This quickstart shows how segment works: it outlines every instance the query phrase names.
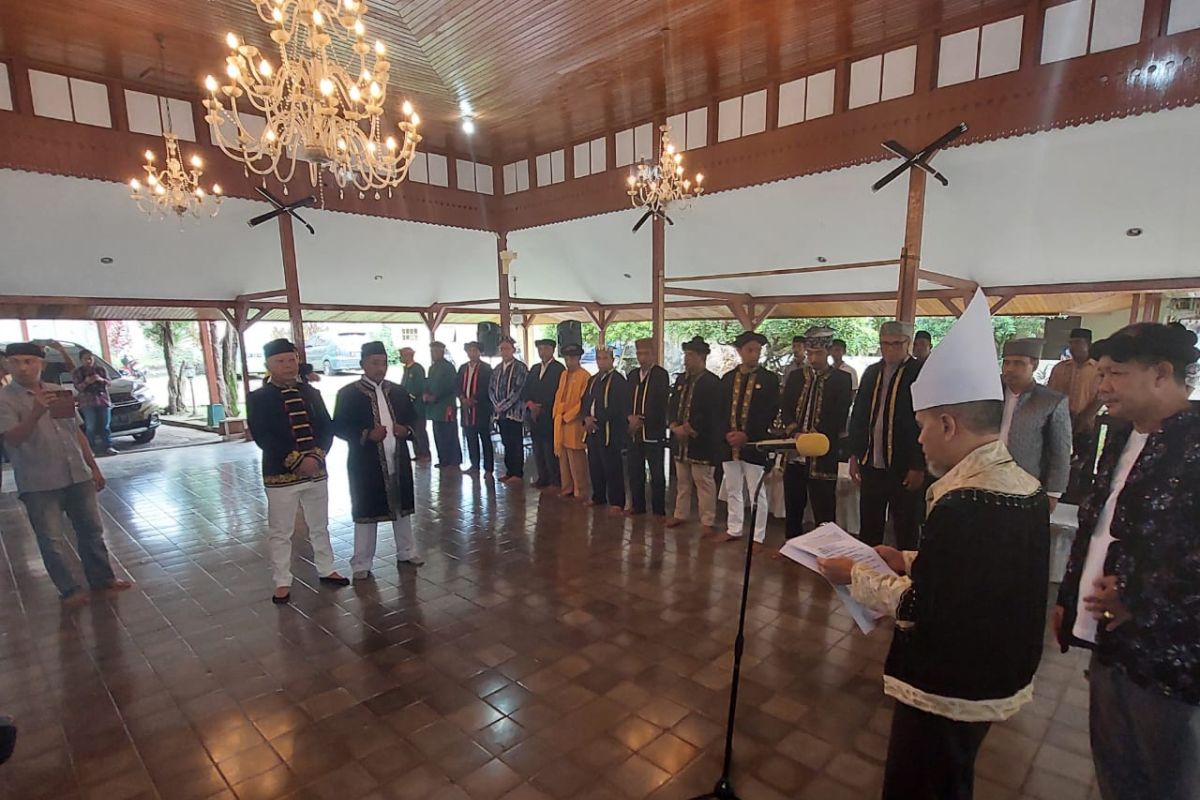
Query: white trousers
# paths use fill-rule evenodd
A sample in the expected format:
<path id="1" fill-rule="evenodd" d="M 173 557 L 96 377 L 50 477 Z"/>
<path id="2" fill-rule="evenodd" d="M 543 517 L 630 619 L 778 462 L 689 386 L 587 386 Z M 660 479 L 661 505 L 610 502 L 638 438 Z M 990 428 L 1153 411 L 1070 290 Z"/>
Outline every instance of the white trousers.
<path id="1" fill-rule="evenodd" d="M 368 571 L 372 569 L 377 547 L 378 522 L 354 523 L 354 552 L 350 562 L 352 572 Z M 395 541 L 397 561 L 407 561 L 417 555 L 417 547 L 410 515 L 400 517 L 390 523 Z"/>
<path id="2" fill-rule="evenodd" d="M 266 488 L 268 511 L 268 536 L 269 554 L 275 587 L 290 587 L 292 583 L 293 537 L 295 532 L 297 511 L 302 510 L 313 552 L 313 560 L 318 576 L 327 576 L 334 571 L 332 550 L 328 528 L 328 494 L 327 481 L 321 481 Z"/>
<path id="3" fill-rule="evenodd" d="M 746 495 L 753 493 L 765 471 L 765 467 L 740 461 L 723 461 L 724 479 L 728 504 L 727 531 L 728 536 L 740 537 L 743 533 Z M 766 486 L 765 481 L 750 511 L 751 515 L 758 510 L 754 531 L 754 540 L 760 543 L 764 541 L 768 516 Z"/>

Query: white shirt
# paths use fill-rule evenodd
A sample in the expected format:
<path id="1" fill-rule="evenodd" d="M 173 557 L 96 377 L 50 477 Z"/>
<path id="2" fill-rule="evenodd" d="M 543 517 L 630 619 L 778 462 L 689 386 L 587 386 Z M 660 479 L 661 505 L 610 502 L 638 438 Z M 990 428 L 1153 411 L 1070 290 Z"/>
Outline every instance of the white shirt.
<path id="1" fill-rule="evenodd" d="M 390 475 L 397 448 L 397 438 L 392 434 L 393 424 L 389 405 L 381 384 L 376 384 L 364 375 L 363 379 L 368 385 L 373 387 L 375 391 L 379 416 L 379 424 L 386 428 L 388 432 L 383 441 L 385 452 L 385 469 Z"/>
<path id="2" fill-rule="evenodd" d="M 1021 396 L 1005 388 L 1005 402 L 1002 423 L 1000 431 L 1000 438 L 1007 447 L 1010 430 L 1015 412 Z"/>
<path id="3" fill-rule="evenodd" d="M 857 372 L 853 366 L 843 361 L 837 368 L 841 371 L 845 372 L 851 376 L 852 386 L 852 391 L 857 391 L 859 383 L 859 377 Z"/>
<path id="4" fill-rule="evenodd" d="M 1075 622 L 1072 632 L 1076 637 L 1094 644 L 1097 636 L 1098 621 L 1085 609 L 1084 597 L 1093 595 L 1094 582 L 1103 576 L 1104 563 L 1111 543 L 1115 541 L 1111 534 L 1111 527 L 1118 498 L 1148 439 L 1148 435 L 1134 431 L 1125 445 L 1114 471 L 1109 495 L 1099 517 L 1090 541 L 1087 555 L 1081 572 Z"/>

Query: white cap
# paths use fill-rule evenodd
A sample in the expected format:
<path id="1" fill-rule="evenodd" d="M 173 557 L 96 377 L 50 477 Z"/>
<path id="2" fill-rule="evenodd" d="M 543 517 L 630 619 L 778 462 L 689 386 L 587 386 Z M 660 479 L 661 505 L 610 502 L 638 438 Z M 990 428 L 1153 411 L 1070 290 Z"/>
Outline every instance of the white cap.
<path id="1" fill-rule="evenodd" d="M 911 389 L 914 411 L 940 406 L 987 400 L 1003 400 L 1003 391 L 997 360 L 993 328 L 988 302 L 982 291 L 978 290 L 970 304 L 928 357 Z"/>

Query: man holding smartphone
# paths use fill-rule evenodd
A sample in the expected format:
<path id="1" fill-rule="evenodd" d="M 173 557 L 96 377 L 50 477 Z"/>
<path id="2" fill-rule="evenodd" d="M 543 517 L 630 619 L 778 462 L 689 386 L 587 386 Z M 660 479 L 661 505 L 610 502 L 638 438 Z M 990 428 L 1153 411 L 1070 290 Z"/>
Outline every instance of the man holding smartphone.
<path id="1" fill-rule="evenodd" d="M 43 346 L 31 342 L 9 344 L 5 356 L 14 380 L 0 391 L 0 432 L 14 469 L 19 495 L 25 505 L 47 571 L 66 605 L 81 605 L 89 600 L 64 559 L 64 511 L 75 531 L 78 551 L 87 582 L 92 589 L 125 590 L 132 584 L 114 576 L 103 537 L 103 526 L 96 499 L 97 494 L 106 484 L 85 435 L 69 389 L 41 381 L 46 355 Z"/>

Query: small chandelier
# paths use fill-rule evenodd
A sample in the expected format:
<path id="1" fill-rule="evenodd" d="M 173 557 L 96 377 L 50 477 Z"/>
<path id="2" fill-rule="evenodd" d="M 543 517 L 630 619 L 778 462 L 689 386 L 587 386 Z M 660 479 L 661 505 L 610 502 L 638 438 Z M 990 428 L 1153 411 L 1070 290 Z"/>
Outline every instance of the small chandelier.
<path id="1" fill-rule="evenodd" d="M 629 176 L 627 192 L 634 208 L 642 208 L 646 211 L 632 230 L 636 233 L 649 217 L 658 217 L 673 225 L 666 213 L 667 206 L 673 202 L 683 202 L 703 194 L 703 174 L 697 173 L 693 179 L 684 178 L 683 156 L 670 141 L 669 127 L 665 125 L 660 128 L 661 134 L 659 157 L 657 163 L 647 163 L 643 158 L 636 166 L 636 173 Z"/>
<path id="2" fill-rule="evenodd" d="M 354 186 L 362 197 L 368 190 L 389 190 L 404 181 L 421 137 L 416 131 L 420 121 L 408 100 L 403 103 L 398 137 L 382 135 L 382 119 L 390 66 L 383 42 L 367 43 L 362 18 L 367 6 L 360 0 L 253 0 L 263 21 L 274 26 L 269 36 L 279 49 L 277 65 L 232 33 L 227 34 L 226 83 L 222 85 L 211 75 L 204 80 L 209 96 L 204 102 L 214 139 L 224 153 L 243 163 L 246 174 L 273 175 L 286 186 L 295 174 L 297 160 L 307 161 L 310 184 L 320 187 L 319 172 L 328 169 L 339 187 Z M 368 65 L 367 56 L 373 53 L 373 63 Z"/>
<path id="3" fill-rule="evenodd" d="M 166 152 L 166 168 L 159 170 L 156 165 L 156 155 L 151 149 L 144 152 L 146 163 L 142 166 L 146 173 L 145 184 L 135 178 L 130 181 L 131 197 L 142 211 L 161 219 L 172 213 L 181 219 L 187 214 L 197 218 L 204 215 L 215 216 L 223 199 L 220 184 L 213 184 L 211 193 L 207 193 L 200 185 L 203 164 L 199 156 L 193 155 L 189 161 L 190 169 L 184 168 L 177 135 L 165 131 L 163 135 Z"/>

